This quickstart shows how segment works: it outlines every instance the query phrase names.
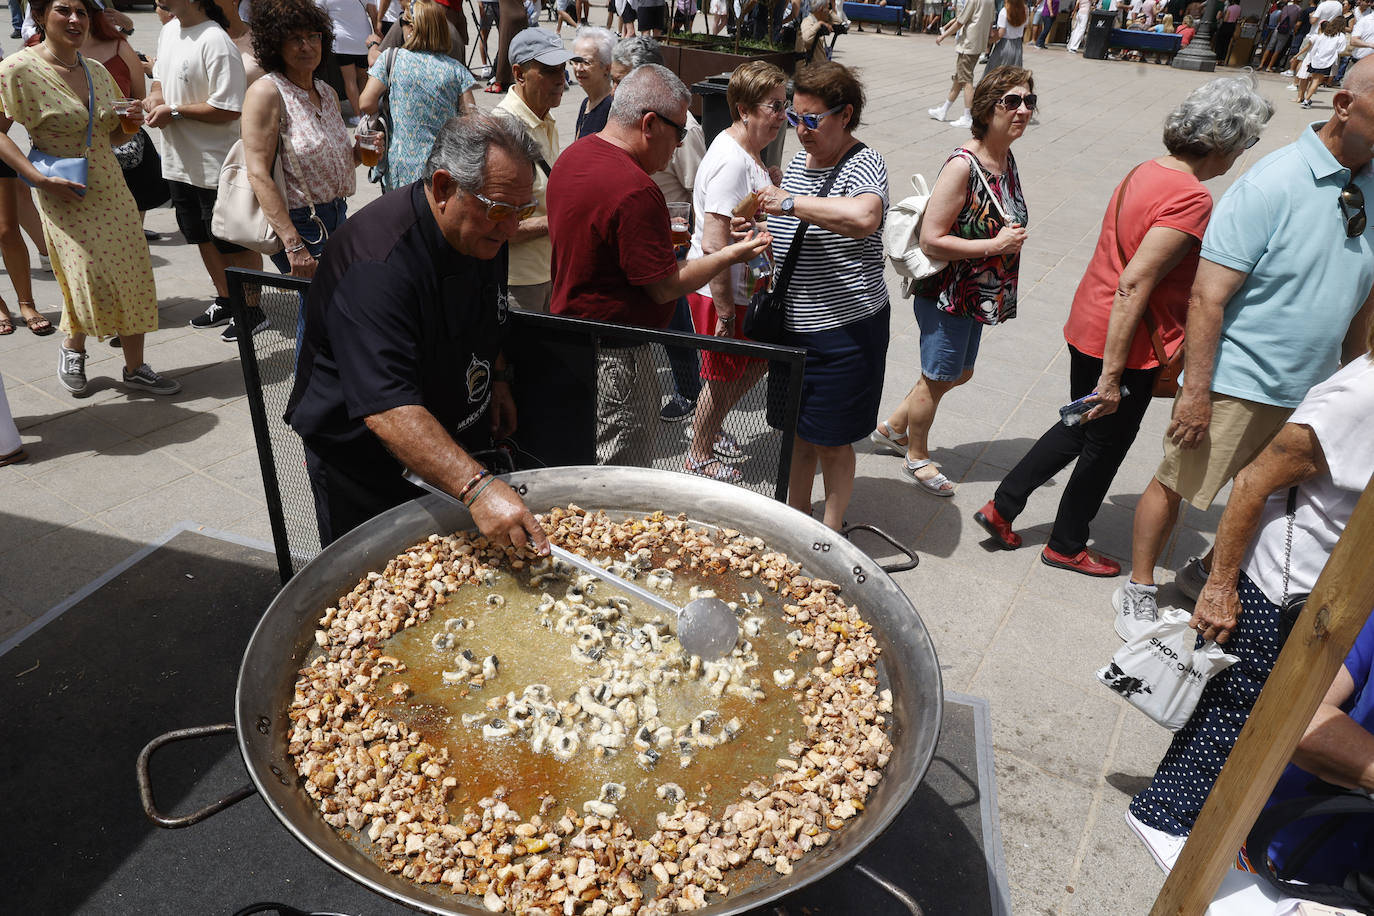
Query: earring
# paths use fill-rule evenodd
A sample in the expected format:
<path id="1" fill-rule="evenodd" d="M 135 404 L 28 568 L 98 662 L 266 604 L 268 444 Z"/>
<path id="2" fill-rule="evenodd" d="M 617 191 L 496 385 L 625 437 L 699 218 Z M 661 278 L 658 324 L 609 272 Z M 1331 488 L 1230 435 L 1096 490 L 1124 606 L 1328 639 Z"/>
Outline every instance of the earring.
<path id="1" fill-rule="evenodd" d="M 743 117 L 745 118 L 742 118 L 742 124 L 747 127 L 749 122 L 747 117 Z"/>

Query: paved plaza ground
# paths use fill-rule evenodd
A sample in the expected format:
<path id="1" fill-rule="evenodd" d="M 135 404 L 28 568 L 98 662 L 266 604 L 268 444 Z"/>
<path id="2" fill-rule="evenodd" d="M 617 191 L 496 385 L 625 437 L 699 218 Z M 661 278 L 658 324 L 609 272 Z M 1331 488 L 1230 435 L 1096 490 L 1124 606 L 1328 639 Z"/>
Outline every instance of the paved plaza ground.
<path id="1" fill-rule="evenodd" d="M 897 576 L 934 636 L 946 688 L 991 701 L 999 808 L 1013 913 L 1146 913 L 1163 879 L 1122 821 L 1127 801 L 1146 783 L 1167 743 L 1167 734 L 1099 685 L 1092 674 L 1120 644 L 1111 628 L 1110 594 L 1119 580 L 1095 580 L 1046 567 L 1038 561 L 1058 500 L 1052 481 L 1018 520 L 1027 544 L 1015 553 L 992 552 L 971 516 L 1067 400 L 1067 360 L 1060 330 L 1095 241 L 1109 192 L 1134 164 L 1161 152 L 1160 133 L 1164 114 L 1207 76 L 1156 65 L 1084 60 L 1060 49 L 1025 51 L 1041 102 L 1036 122 L 1013 147 L 1030 210 L 1018 318 L 985 334 L 975 379 L 946 398 L 932 432 L 933 453 L 960 488 L 952 500 L 932 498 L 900 479 L 898 460 L 859 444 L 858 481 L 848 520 L 879 525 L 920 552 L 920 568 Z M 108 344 L 89 342 L 91 396 L 74 400 L 55 380 L 58 336 L 38 339 L 22 328 L 0 341 L 0 371 L 31 461 L 0 470 L 0 639 L 12 636 L 81 586 L 183 520 L 267 542 L 271 539 L 236 348 L 186 325 L 206 304 L 212 289 L 193 249 L 173 235 L 152 245 L 164 329 L 148 337 L 148 362 L 185 386 L 169 400 L 128 394 L 115 382 L 123 360 Z M 871 31 L 841 38 L 835 59 L 860 68 L 869 101 L 858 136 L 886 156 L 894 198 L 904 196 L 911 172 L 934 176 L 947 153 L 968 134 L 926 117 L 947 89 L 955 53 L 929 36 L 874 35 Z M 1168 404 L 1156 403 L 1094 526 L 1095 548 L 1117 557 L 1128 556 L 1133 508 L 1158 459 Z M 1243 156 L 1232 174 L 1209 184 L 1217 197 L 1243 169 L 1330 113 L 1329 93 L 1320 93 L 1314 112 L 1300 110 L 1281 80 L 1265 76 L 1262 83 L 1278 112 L 1258 146 Z M 919 373 L 918 333 L 908 305 L 891 279 L 894 303 L 884 410 L 900 400 Z M 1189 512 L 1165 558 L 1172 567 L 1206 547 L 1225 500 L 1206 513 Z M 37 302 L 56 324 L 60 294 L 50 275 L 34 272 Z M 158 26 L 152 13 L 139 11 L 134 46 L 152 54 Z M 581 93 L 573 87 L 555 114 L 566 146 Z M 173 214 L 165 208 L 148 214 L 148 227 L 174 234 Z M 376 197 L 377 188 L 361 183 L 354 210 Z M 478 94 L 487 108 L 497 97 Z"/>

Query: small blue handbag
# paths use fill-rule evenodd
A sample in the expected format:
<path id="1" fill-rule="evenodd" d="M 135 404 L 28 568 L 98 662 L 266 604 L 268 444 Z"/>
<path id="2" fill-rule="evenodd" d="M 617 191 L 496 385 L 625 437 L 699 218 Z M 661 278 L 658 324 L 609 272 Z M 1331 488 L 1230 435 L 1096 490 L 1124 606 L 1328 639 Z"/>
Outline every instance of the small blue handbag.
<path id="1" fill-rule="evenodd" d="M 94 96 L 92 79 L 84 57 L 78 54 L 88 85 L 88 122 L 85 141 L 85 151 L 81 157 L 61 157 L 43 152 L 36 147 L 31 148 L 27 158 L 43 176 L 64 179 L 82 185 L 77 195 L 84 197 L 88 177 L 89 155 L 91 145 L 94 115 Z"/>

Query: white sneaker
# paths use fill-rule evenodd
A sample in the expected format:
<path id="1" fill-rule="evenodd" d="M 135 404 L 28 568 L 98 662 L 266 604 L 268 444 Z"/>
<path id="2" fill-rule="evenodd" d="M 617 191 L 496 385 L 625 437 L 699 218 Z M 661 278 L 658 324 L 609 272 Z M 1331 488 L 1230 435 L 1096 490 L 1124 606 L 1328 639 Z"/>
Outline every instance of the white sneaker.
<path id="1" fill-rule="evenodd" d="M 1282 72 L 1281 76 L 1287 77 L 1291 77 L 1295 75 L 1294 71 L 1291 68 Z"/>
<path id="2" fill-rule="evenodd" d="M 952 127 L 959 128 L 971 128 L 973 123 L 971 116 L 967 112 L 952 122 L 949 122 Z"/>
<path id="3" fill-rule="evenodd" d="M 928 113 L 931 118 L 940 121 L 944 121 L 948 112 L 949 105 L 942 106 L 938 106 L 932 109 L 928 109 Z"/>
<path id="4" fill-rule="evenodd" d="M 49 256 L 40 254 L 38 256 L 40 271 L 47 273 L 53 273 Z"/>
<path id="5" fill-rule="evenodd" d="M 1167 876 L 1171 872 L 1186 841 L 1187 836 L 1176 836 L 1146 825 L 1131 813 L 1129 809 L 1124 813 L 1127 825 L 1146 847 L 1156 863 Z"/>
<path id="6" fill-rule="evenodd" d="M 1291 83 L 1284 87 L 1288 91 L 1297 91 L 1298 86 Z"/>
<path id="7" fill-rule="evenodd" d="M 1114 630 L 1123 641 L 1129 641 L 1157 620 L 1158 612 L 1156 597 L 1158 586 L 1142 585 L 1129 581 L 1113 591 L 1112 604 L 1116 612 L 1114 626 Z"/>
<path id="8" fill-rule="evenodd" d="M 1190 557 L 1186 564 L 1176 572 L 1175 584 L 1184 595 L 1192 601 L 1197 602 L 1201 589 L 1206 583 L 1209 575 L 1207 570 L 1203 567 L 1201 559 L 1197 557 Z"/>

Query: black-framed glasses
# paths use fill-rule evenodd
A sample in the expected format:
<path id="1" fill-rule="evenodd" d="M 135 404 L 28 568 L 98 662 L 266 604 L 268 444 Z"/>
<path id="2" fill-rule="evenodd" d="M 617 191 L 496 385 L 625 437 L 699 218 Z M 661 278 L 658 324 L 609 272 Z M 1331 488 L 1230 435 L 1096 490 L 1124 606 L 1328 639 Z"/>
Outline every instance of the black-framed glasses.
<path id="1" fill-rule="evenodd" d="M 1029 111 L 1035 111 L 1039 97 L 1033 93 L 1021 95 L 1010 93 L 998 100 L 997 104 L 1008 112 L 1016 112 L 1023 104 Z"/>
<path id="2" fill-rule="evenodd" d="M 1252 148 L 1259 142 L 1260 138 L 1259 136 L 1253 136 L 1243 145 L 1242 149 L 1247 150 Z"/>
<path id="3" fill-rule="evenodd" d="M 486 206 L 486 218 L 493 222 L 501 222 L 509 218 L 513 215 L 522 220 L 532 217 L 538 208 L 538 201 L 534 201 L 521 205 L 517 205 L 493 200 L 479 193 L 473 193 L 472 196 Z"/>
<path id="4" fill-rule="evenodd" d="M 785 115 L 788 123 L 794 127 L 803 125 L 809 130 L 817 130 L 821 122 L 827 117 L 842 110 L 845 106 L 840 104 L 824 112 L 817 114 L 800 114 L 792 108 L 786 109 Z"/>
<path id="5" fill-rule="evenodd" d="M 1362 190 L 1351 180 L 1341 191 L 1338 197 L 1338 204 L 1346 223 L 1345 227 L 1347 238 L 1355 238 L 1363 234 L 1367 225 L 1364 196 Z"/>
<path id="6" fill-rule="evenodd" d="M 649 113 L 673 128 L 676 132 L 676 142 L 680 144 L 684 141 L 689 129 L 685 125 L 680 124 L 656 111 L 650 111 Z"/>
<path id="7" fill-rule="evenodd" d="M 291 35 L 288 40 L 301 47 L 305 47 L 322 44 L 322 33 L 318 32 L 302 32 Z"/>

